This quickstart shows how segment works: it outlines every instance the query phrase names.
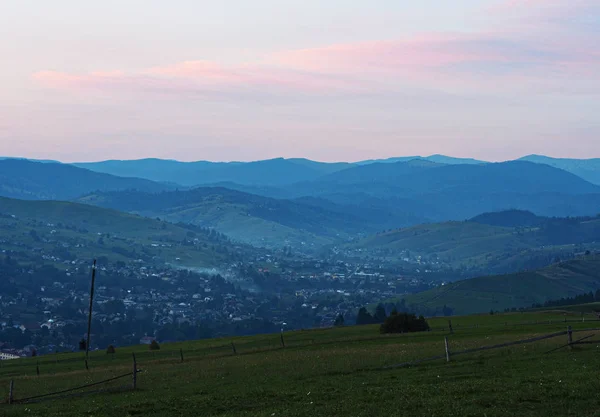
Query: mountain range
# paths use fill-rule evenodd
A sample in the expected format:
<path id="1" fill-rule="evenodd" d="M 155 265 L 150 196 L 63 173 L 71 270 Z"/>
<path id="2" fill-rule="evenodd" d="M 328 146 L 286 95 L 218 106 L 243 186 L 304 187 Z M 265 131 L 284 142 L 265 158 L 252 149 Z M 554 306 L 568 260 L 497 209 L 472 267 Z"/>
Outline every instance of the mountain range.
<path id="1" fill-rule="evenodd" d="M 441 155 L 413 156 L 361 161 L 353 163 L 346 162 L 330 163 L 319 162 L 300 158 L 285 159 L 281 158 L 250 162 L 211 162 L 207 161 L 189 162 L 182 162 L 171 160 L 151 159 L 131 160 L 127 161 L 115 160 L 87 163 L 74 163 L 73 165 L 90 170 L 119 176 L 143 178 L 159 182 L 170 182 L 185 186 L 191 186 L 230 182 L 245 185 L 263 186 L 268 185 L 282 185 L 314 180 L 322 176 L 356 166 L 387 163 L 405 162 L 417 159 L 445 165 L 476 165 L 487 164 L 491 162 L 467 158 L 457 158 Z M 600 159 L 575 159 L 553 158 L 537 155 L 528 155 L 517 160 L 549 165 L 573 173 L 592 183 L 600 185 Z"/>
<path id="2" fill-rule="evenodd" d="M 566 171 L 544 164 L 522 161 L 499 163 L 449 165 L 422 159 L 394 162 L 376 162 L 363 165 L 325 164 L 304 160 L 270 160 L 249 164 L 237 163 L 223 165 L 240 170 L 233 182 L 224 182 L 220 186 L 184 187 L 171 183 L 131 177 L 121 177 L 61 163 L 42 163 L 14 159 L 0 161 L 0 196 L 23 199 L 54 200 L 72 200 L 135 213 L 214 228 L 240 241 L 267 246 L 280 246 L 288 245 L 311 248 L 368 235 L 378 231 L 426 223 L 468 219 L 483 213 L 511 209 L 528 210 L 540 216 L 560 217 L 597 215 L 600 204 L 600 187 Z M 269 171 L 273 179 L 270 185 L 243 185 L 244 179 L 262 177 Z M 283 180 L 277 171 L 292 164 L 295 174 Z M 293 178 L 304 180 L 282 185 Z"/>

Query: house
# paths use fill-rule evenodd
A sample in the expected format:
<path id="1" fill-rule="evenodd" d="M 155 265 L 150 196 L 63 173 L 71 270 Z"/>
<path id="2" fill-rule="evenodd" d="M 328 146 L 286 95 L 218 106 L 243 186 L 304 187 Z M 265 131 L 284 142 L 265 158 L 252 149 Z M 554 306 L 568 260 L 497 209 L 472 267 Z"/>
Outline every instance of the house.
<path id="1" fill-rule="evenodd" d="M 9 360 L 18 359 L 21 357 L 17 355 L 16 354 L 4 352 L 0 352 L 0 360 Z"/>
<path id="2" fill-rule="evenodd" d="M 156 338 L 148 336 L 147 336 L 140 338 L 140 344 L 146 345 L 150 345 L 152 342 L 156 340 Z"/>

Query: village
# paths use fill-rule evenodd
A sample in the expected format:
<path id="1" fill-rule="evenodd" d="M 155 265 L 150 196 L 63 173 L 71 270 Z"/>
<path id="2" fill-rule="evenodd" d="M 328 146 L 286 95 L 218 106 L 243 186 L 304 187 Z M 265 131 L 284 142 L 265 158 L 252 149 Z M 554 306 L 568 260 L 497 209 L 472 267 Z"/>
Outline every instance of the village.
<path id="1" fill-rule="evenodd" d="M 317 259 L 304 255 L 286 256 L 282 254 L 261 254 L 251 259 L 231 263 L 222 269 L 196 271 L 192 268 L 136 260 L 129 262 L 120 261 L 112 263 L 105 257 L 98 264 L 93 310 L 91 349 L 104 349 L 109 345 L 120 346 L 158 341 L 163 342 L 237 334 L 249 334 L 294 329 L 332 326 L 338 316 L 343 316 L 348 323 L 352 323 L 359 308 L 385 299 L 400 298 L 404 294 L 421 291 L 437 284 L 425 274 L 407 275 L 381 265 L 358 264 L 331 259 Z M 89 260 L 64 260 L 40 251 L 40 268 L 22 268 L 6 255 L 2 267 L 13 277 L 7 281 L 0 302 L 0 324 L 3 343 L 0 347 L 4 359 L 77 350 L 79 340 L 85 337 L 90 288 L 91 264 Z"/>

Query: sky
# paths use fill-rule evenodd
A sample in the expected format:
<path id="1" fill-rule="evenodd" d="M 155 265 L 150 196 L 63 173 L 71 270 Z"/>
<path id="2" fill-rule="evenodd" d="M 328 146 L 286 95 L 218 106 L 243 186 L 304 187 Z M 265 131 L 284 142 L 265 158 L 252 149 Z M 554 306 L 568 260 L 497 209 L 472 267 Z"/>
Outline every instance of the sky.
<path id="1" fill-rule="evenodd" d="M 0 4 L 0 155 L 72 162 L 154 157 L 183 160 L 254 160 L 281 157 L 303 157 L 325 161 L 351 161 L 399 156 L 440 154 L 500 161 L 534 153 L 559 157 L 600 158 L 600 0 L 370 0 L 219 0 L 109 0 L 97 1 L 65 0 L 4 0 Z"/>

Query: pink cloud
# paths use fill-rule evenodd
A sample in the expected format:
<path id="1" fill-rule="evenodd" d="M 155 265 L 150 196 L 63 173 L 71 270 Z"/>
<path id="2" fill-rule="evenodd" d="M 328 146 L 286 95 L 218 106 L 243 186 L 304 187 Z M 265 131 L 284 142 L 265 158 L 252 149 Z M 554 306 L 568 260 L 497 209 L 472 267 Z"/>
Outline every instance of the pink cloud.
<path id="1" fill-rule="evenodd" d="M 495 12 L 504 16 L 509 12 L 517 11 L 519 15 L 528 16 L 526 24 L 506 29 L 477 33 L 434 33 L 403 39 L 330 45 L 322 47 L 284 51 L 274 54 L 261 61 L 227 66 L 204 60 L 191 60 L 134 72 L 115 71 L 97 71 L 81 74 L 52 71 L 40 71 L 32 77 L 42 85 L 53 88 L 79 90 L 154 92 L 173 94 L 284 94 L 392 93 L 407 86 L 468 91 L 503 91 L 509 88 L 521 89 L 529 84 L 552 86 L 569 78 L 581 78 L 596 80 L 600 79 L 600 52 L 597 47 L 600 38 L 597 34 L 585 36 L 567 28 L 553 27 L 550 31 L 546 25 L 548 18 L 561 15 L 582 16 L 591 8 L 598 7 L 595 0 L 506 0 L 495 6 Z"/>
<path id="2" fill-rule="evenodd" d="M 510 61 L 511 57 L 494 43 L 496 39 L 487 35 L 447 35 L 445 36 L 432 36 L 403 40 L 371 42 L 335 45 L 321 48 L 315 48 L 283 52 L 275 56 L 274 62 L 285 67 L 301 68 L 306 70 L 330 72 L 351 72 L 392 70 L 402 72 L 406 70 L 412 71 L 416 68 L 437 68 L 454 64 L 485 61 L 492 62 L 505 62 Z"/>
<path id="3" fill-rule="evenodd" d="M 138 72 L 127 73 L 120 71 L 98 71 L 80 74 L 52 71 L 41 71 L 33 74 L 33 79 L 42 85 L 50 88 L 67 89 L 74 91 L 88 90 L 153 92 L 183 94 L 239 94 L 260 92 L 269 94 L 290 93 L 326 94 L 341 91 L 357 91 L 360 84 L 343 78 L 294 70 L 246 65 L 232 68 L 222 67 L 215 63 L 204 61 L 188 61 L 162 67 L 154 67 Z"/>

